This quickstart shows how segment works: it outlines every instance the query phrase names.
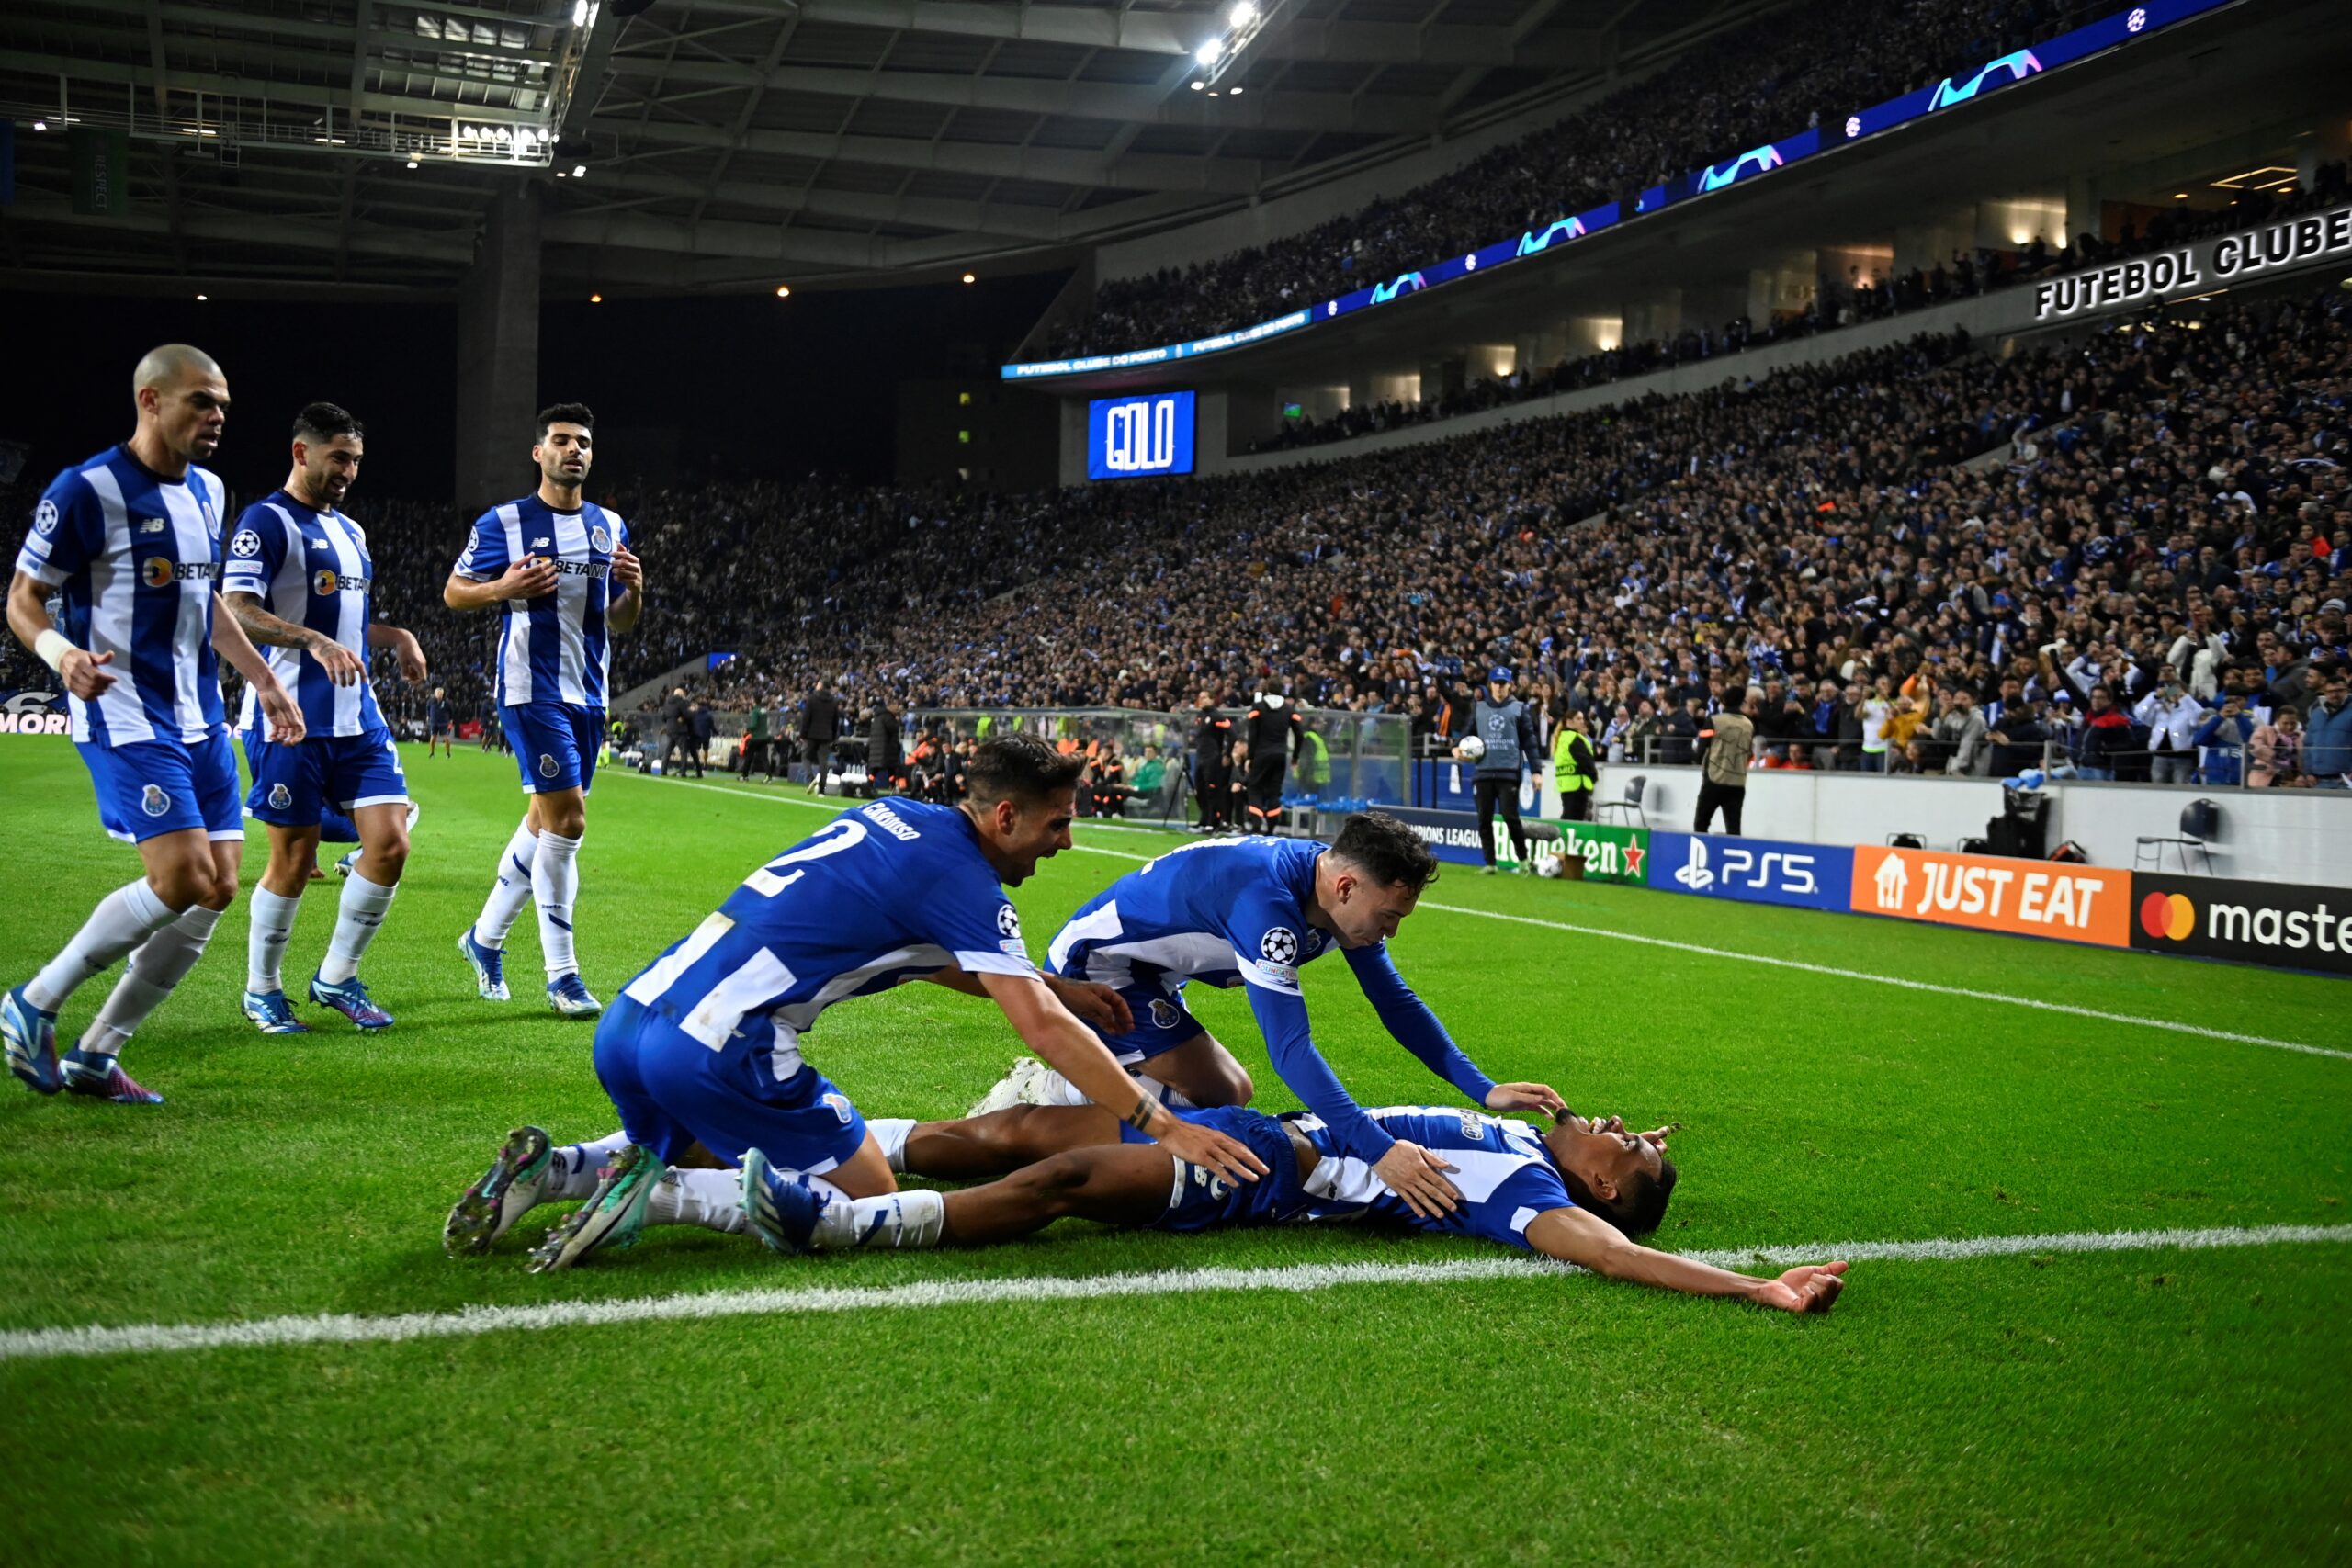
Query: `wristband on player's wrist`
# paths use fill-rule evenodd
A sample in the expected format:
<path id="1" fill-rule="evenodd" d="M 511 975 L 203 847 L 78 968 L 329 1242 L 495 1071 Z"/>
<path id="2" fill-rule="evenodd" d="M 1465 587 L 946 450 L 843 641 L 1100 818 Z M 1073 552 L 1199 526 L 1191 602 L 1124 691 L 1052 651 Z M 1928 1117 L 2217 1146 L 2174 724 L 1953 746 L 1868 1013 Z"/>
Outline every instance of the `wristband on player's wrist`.
<path id="1" fill-rule="evenodd" d="M 76 644 L 51 626 L 41 631 L 35 639 L 34 651 L 54 672 L 62 673 L 62 658 L 69 652 L 76 650 Z"/>

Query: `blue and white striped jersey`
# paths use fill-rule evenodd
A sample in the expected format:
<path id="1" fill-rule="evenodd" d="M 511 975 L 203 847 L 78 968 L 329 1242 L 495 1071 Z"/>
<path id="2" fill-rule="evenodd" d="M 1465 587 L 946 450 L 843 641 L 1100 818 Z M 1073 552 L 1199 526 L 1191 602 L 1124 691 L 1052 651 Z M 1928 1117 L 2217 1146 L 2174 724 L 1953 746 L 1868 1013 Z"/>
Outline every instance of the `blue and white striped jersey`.
<path id="1" fill-rule="evenodd" d="M 740 1041 L 779 1083 L 799 1069 L 798 1036 L 831 1004 L 953 966 L 976 974 L 1034 975 L 1016 913 L 982 853 L 976 830 L 960 809 L 895 797 L 848 810 L 747 878 L 708 919 L 625 987 L 623 995 L 715 1052 L 728 1053 Z"/>
<path id="2" fill-rule="evenodd" d="M 372 565 L 361 526 L 335 510 L 315 511 L 281 489 L 244 510 L 227 548 L 223 591 L 254 595 L 267 612 L 295 625 L 326 634 L 366 663 L 368 658 Z M 317 660 L 299 649 L 270 647 L 261 649 L 277 676 L 300 705 L 311 737 L 347 737 L 366 734 L 385 726 L 369 679 L 348 687 L 335 685 Z M 248 686 L 238 725 L 250 729 L 257 717 L 257 697 Z"/>
<path id="3" fill-rule="evenodd" d="M 1376 1161 L 1394 1142 L 1354 1104 L 1313 1043 L 1299 977 L 1299 967 L 1330 951 L 1340 951 L 1391 1034 L 1433 1071 L 1478 1103 L 1494 1086 L 1455 1046 L 1435 1017 L 1397 974 L 1385 942 L 1351 950 L 1306 919 L 1324 845 L 1311 840 L 1246 837 L 1186 844 L 1125 875 L 1072 916 L 1049 948 L 1049 964 L 1066 977 L 1098 981 L 1131 993 L 1151 989 L 1172 998 L 1193 979 L 1223 988 L 1245 986 L 1276 1072 L 1306 1106 L 1335 1128 L 1351 1151 Z"/>
<path id="4" fill-rule="evenodd" d="M 1312 1115 L 1290 1118 L 1290 1124 L 1306 1135 L 1323 1158 L 1305 1181 L 1310 1202 L 1293 1217 L 1304 1220 L 1379 1219 L 1432 1232 L 1471 1235 L 1528 1249 L 1527 1224 L 1545 1210 L 1576 1206 L 1538 1129 L 1528 1122 L 1445 1107 L 1409 1106 L 1373 1109 L 1366 1113 L 1394 1139 L 1409 1141 L 1435 1153 L 1454 1167 L 1449 1177 L 1463 1198 L 1453 1213 L 1421 1219 L 1373 1174 L 1367 1162 L 1346 1154 L 1329 1127 Z"/>
<path id="5" fill-rule="evenodd" d="M 112 653 L 114 683 L 93 704 L 69 695 L 73 738 L 114 748 L 160 739 L 197 742 L 224 720 L 211 632 L 226 491 L 217 476 L 192 465 L 182 481 L 156 476 L 119 445 L 58 475 L 40 500 L 16 568 L 48 588 L 62 590 L 61 634 L 93 654 Z"/>
<path id="6" fill-rule="evenodd" d="M 556 561 L 559 576 L 554 592 L 536 599 L 502 601 L 503 624 L 496 682 L 501 705 L 551 702 L 597 709 L 605 706 L 609 668 L 606 615 L 610 600 L 610 564 L 615 549 L 628 541 L 627 526 L 617 515 L 585 501 L 577 513 L 556 513 L 535 493 L 488 511 L 475 523 L 469 543 L 456 567 L 456 574 L 476 581 L 495 581 L 517 561 L 541 556 Z"/>

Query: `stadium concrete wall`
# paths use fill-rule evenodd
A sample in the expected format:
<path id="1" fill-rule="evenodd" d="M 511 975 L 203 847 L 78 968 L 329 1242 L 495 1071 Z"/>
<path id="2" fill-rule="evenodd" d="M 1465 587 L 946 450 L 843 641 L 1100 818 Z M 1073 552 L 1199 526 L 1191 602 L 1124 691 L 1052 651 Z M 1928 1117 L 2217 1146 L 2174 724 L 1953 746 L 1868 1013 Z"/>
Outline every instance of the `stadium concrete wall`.
<path id="1" fill-rule="evenodd" d="M 2344 791 L 2203 789 L 2062 780 L 2049 786 L 2048 843 L 2080 843 L 2094 866 L 2132 868 L 2137 838 L 2179 838 L 2181 811 L 2196 799 L 2211 799 L 2220 810 L 2220 828 L 2208 843 L 2213 876 L 2352 888 L 2352 794 Z M 2003 812 L 2003 787 L 1998 780 L 1760 770 L 1750 773 L 1742 828 L 1748 838 L 1811 844 L 1882 845 L 1894 833 L 1917 834 L 1930 851 L 1954 851 L 1962 840 L 1985 837 L 1988 821 Z M 1699 768 L 1604 763 L 1595 800 L 1603 803 L 1623 799 L 1631 777 L 1646 777 L 1644 808 L 1653 829 L 1688 830 L 1692 823 L 1701 775 Z M 2162 864 L 2182 870 L 2178 850 L 2165 846 Z M 2206 858 L 2191 849 L 2186 869 L 2203 874 Z M 1557 816 L 1557 795 L 1545 790 L 1544 816 Z"/>

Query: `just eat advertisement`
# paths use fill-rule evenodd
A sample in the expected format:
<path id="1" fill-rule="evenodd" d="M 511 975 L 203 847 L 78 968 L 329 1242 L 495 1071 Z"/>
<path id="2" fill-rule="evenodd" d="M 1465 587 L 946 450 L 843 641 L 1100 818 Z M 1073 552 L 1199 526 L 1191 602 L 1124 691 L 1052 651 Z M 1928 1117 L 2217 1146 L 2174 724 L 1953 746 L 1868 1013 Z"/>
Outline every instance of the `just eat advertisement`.
<path id="1" fill-rule="evenodd" d="M 2130 944 L 2132 872 L 2082 864 L 2003 859 L 1863 845 L 1853 852 L 1849 908 L 1855 911 L 2012 934 L 2032 935 L 2114 947 Z"/>

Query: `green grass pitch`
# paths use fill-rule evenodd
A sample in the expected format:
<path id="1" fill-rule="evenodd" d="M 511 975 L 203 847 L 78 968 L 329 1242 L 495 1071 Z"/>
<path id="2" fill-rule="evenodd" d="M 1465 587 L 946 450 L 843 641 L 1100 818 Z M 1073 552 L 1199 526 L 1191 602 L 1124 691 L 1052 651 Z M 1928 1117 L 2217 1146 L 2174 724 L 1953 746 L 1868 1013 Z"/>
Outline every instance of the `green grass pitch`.
<path id="1" fill-rule="evenodd" d="M 580 1325 L 413 1341 L 0 1360 L 0 1562 L 28 1563 L 1213 1562 L 2352 1561 L 2352 1246 L 2313 1244 L 1856 1263 L 1836 1314 L 1804 1321 L 1568 1274 Z M 1684 1179 L 1658 1245 L 1676 1249 L 2352 1222 L 2352 1061 L 1746 962 L 1741 952 L 2332 1047 L 2352 1047 L 2352 991 L 2343 982 L 1601 886 L 1474 877 L 1452 871 L 1396 942 L 1399 965 L 1488 1071 L 1554 1082 L 1578 1109 L 1687 1123 L 1674 1148 Z M 589 1066 L 590 1031 L 544 1010 L 527 917 L 513 943 L 516 1003 L 479 1003 L 452 947 L 521 808 L 511 759 L 407 751 L 422 816 L 405 885 L 366 970 L 399 1027 L 371 1039 L 305 1004 L 315 1034 L 265 1040 L 237 1016 L 246 920 L 232 911 L 202 964 L 133 1043 L 131 1066 L 171 1102 L 152 1111 L 33 1097 L 0 1081 L 0 1330 L 440 1311 L 750 1289 L 1487 1257 L 1478 1245 L 1339 1228 L 1177 1237 L 1067 1224 L 997 1251 L 778 1260 L 747 1239 L 674 1230 L 564 1276 L 526 1275 L 519 1246 L 459 1264 L 439 1252 L 440 1218 L 509 1124 L 533 1119 L 572 1139 L 613 1125 Z M 607 776 L 593 798 L 578 928 L 588 982 L 606 998 L 760 862 L 824 820 L 794 792 Z M 62 741 L 0 741 L 0 985 L 41 963 L 136 860 L 97 833 L 85 774 Z M 872 1114 L 952 1114 L 999 1076 L 1018 1047 L 987 1004 L 919 985 L 833 1010 L 809 1054 Z M 1451 1098 L 1383 1035 L 1340 964 L 1306 971 L 1320 1041 L 1365 1103 Z M 1016 897 L 1035 949 L 1087 895 L 1170 839 L 1087 828 Z M 1210 992 L 1194 1006 L 1284 1108 L 1240 997 Z M 325 948 L 336 884 L 313 888 L 287 962 L 291 993 Z M 1480 909 L 1690 943 L 1698 953 L 1479 918 Z M 68 1009 L 76 1033 L 104 994 L 102 978 Z"/>

